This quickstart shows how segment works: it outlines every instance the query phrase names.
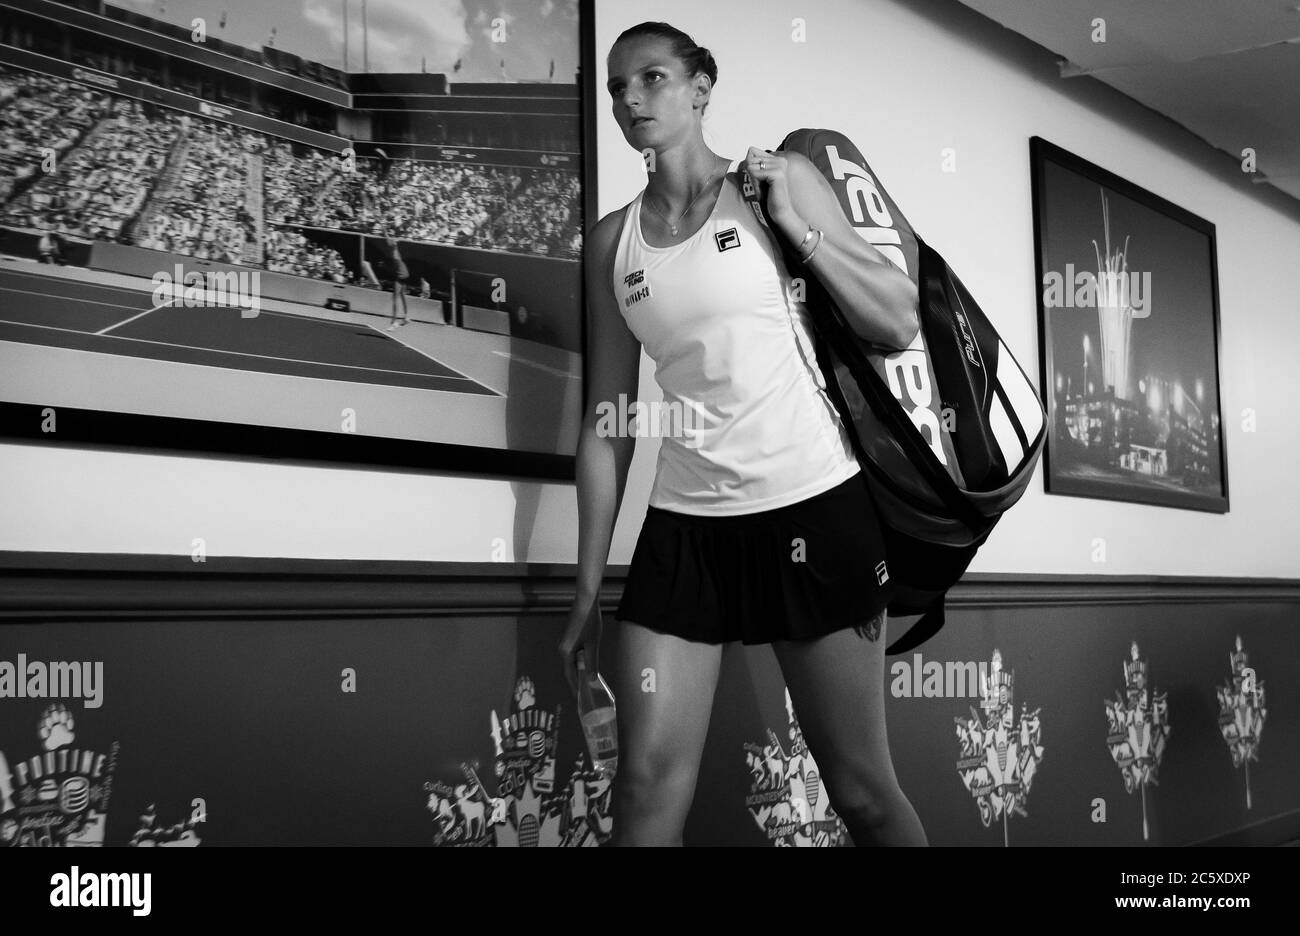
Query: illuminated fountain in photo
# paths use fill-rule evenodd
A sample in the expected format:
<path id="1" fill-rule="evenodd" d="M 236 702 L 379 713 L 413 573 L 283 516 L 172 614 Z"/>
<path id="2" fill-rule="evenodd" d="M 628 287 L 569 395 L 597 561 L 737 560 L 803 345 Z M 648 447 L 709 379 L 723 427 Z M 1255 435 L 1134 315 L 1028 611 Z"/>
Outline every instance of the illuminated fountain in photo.
<path id="1" fill-rule="evenodd" d="M 1096 291 L 1098 318 L 1101 342 L 1102 376 L 1101 387 L 1113 386 L 1116 398 L 1131 400 L 1131 338 L 1133 311 L 1129 293 L 1129 280 L 1127 266 L 1127 236 L 1122 250 L 1111 251 L 1108 202 L 1102 191 L 1102 210 L 1104 227 L 1105 257 L 1103 261 L 1100 246 L 1093 240 L 1098 266 Z"/>

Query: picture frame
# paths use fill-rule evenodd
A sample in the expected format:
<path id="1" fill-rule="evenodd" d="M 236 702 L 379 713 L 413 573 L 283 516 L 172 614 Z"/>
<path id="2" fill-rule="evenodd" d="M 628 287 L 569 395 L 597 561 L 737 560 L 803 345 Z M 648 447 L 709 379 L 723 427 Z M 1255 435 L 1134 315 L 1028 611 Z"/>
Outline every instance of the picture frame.
<path id="1" fill-rule="evenodd" d="M 597 206 L 594 143 L 594 0 L 556 0 L 542 25 L 538 5 L 515 0 L 510 16 L 475 25 L 476 40 L 452 69 L 395 70 L 380 58 L 404 25 L 377 0 L 341 0 L 343 69 L 293 51 L 308 29 L 300 10 L 269 14 L 254 0 L 214 3 L 203 27 L 102 0 L 66 4 L 32 0 L 0 26 L 0 95 L 7 101 L 0 177 L 0 437 L 8 441 L 260 458 L 549 480 L 572 480 L 585 386 L 585 300 L 581 243 Z M 240 21 L 280 15 L 261 48 L 229 38 Z M 481 80 L 500 57 L 500 80 Z"/>
<path id="2" fill-rule="evenodd" d="M 1221 407 L 1220 326 L 1215 224 L 1036 135 L 1030 145 L 1041 386 L 1050 425 L 1044 455 L 1044 484 L 1048 493 L 1221 513 L 1229 510 L 1226 442 Z"/>

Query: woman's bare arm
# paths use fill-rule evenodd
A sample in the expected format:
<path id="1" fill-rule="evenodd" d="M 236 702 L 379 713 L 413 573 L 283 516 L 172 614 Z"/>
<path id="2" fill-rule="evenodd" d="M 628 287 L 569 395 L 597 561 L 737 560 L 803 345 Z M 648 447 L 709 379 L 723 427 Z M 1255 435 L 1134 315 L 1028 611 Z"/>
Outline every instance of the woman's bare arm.
<path id="1" fill-rule="evenodd" d="M 799 152 L 786 153 L 787 183 L 795 209 L 772 221 L 793 244 L 798 245 L 807 233 L 809 225 L 824 232 L 810 265 L 848 320 L 850 326 L 863 340 L 895 349 L 907 348 L 919 329 L 917 284 L 854 231 L 841 209 L 830 184 L 814 164 Z M 802 252 L 807 253 L 816 241 L 815 237 Z"/>
<path id="2" fill-rule="evenodd" d="M 617 408 L 621 405 L 630 409 L 637 398 L 641 344 L 629 330 L 619 308 L 611 283 L 612 261 L 622 218 L 621 210 L 604 217 L 587 238 L 585 272 L 587 293 L 589 384 L 585 389 L 586 403 L 577 452 L 576 471 L 579 528 L 577 595 L 580 602 L 594 602 L 598 594 L 635 444 L 635 437 L 606 436 L 596 430 L 601 403 Z"/>

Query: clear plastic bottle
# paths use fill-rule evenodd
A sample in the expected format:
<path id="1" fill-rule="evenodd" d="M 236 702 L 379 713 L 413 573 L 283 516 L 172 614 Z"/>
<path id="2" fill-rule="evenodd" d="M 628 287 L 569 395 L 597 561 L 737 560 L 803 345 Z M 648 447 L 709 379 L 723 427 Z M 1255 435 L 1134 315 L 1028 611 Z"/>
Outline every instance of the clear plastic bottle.
<path id="1" fill-rule="evenodd" d="M 586 671 L 585 650 L 577 654 L 578 696 L 578 710 L 590 757 L 595 769 L 604 776 L 613 777 L 617 769 L 618 749 L 615 702 L 612 693 L 598 671 Z"/>

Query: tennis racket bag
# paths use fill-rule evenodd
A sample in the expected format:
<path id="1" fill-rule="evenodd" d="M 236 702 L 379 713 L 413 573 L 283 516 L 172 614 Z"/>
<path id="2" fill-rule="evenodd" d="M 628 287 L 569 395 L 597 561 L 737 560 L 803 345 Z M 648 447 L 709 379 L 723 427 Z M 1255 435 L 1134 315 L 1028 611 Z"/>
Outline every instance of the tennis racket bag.
<path id="1" fill-rule="evenodd" d="M 886 650 L 891 654 L 912 650 L 943 627 L 945 593 L 959 580 L 1003 513 L 1018 501 L 1031 477 L 1045 441 L 1046 415 L 1039 395 L 984 313 L 940 255 L 917 235 L 848 137 L 833 130 L 798 129 L 787 136 L 779 149 L 805 155 L 828 180 L 847 219 L 857 232 L 918 284 L 920 331 L 906 350 L 877 347 L 856 335 L 816 274 L 804 278 L 805 300 L 815 326 L 817 357 L 831 397 L 841 412 L 876 505 L 885 538 L 888 574 L 895 580 L 895 596 L 889 606 L 890 615 L 924 615 Z M 765 200 L 742 167 L 744 197 L 774 238 L 792 275 L 803 269 L 797 250 L 769 220 Z"/>

